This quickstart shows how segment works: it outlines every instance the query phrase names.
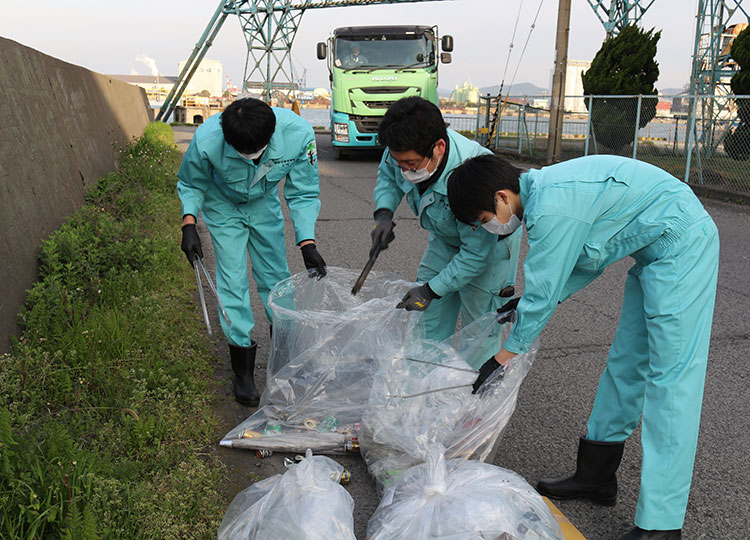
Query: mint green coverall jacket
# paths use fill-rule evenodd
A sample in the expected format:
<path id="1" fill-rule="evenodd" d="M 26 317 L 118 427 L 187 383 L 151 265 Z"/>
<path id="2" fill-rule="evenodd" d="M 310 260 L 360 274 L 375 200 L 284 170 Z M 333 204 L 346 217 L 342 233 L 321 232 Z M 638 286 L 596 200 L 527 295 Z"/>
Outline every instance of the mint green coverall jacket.
<path id="1" fill-rule="evenodd" d="M 643 462 L 635 525 L 648 530 L 666 530 L 682 528 L 689 492 L 696 449 L 718 272 L 719 244 L 717 227 L 689 187 L 660 168 L 636 160 L 613 156 L 587 156 L 525 173 L 520 177 L 520 193 L 530 248 L 524 263 L 525 290 L 517 308 L 517 318 L 504 348 L 517 354 L 526 351 L 542 330 L 559 303 L 591 282 L 609 265 L 628 256 L 636 262 L 628 271 L 620 320 L 599 385 L 587 428 L 587 439 L 612 442 L 624 441 L 642 420 Z"/>
<path id="2" fill-rule="evenodd" d="M 418 268 L 417 282 L 426 282 L 440 298 L 432 301 L 425 312 L 427 338 L 443 340 L 454 334 L 460 312 L 464 327 L 481 316 L 502 306 L 509 298 L 500 298 L 499 293 L 503 288 L 514 285 L 517 271 L 522 229 L 517 230 L 513 235 L 501 240 L 481 227 L 475 227 L 459 222 L 452 213 L 447 199 L 447 179 L 453 169 L 467 159 L 491 152 L 477 143 L 449 129 L 448 133 L 449 143 L 448 160 L 441 176 L 420 196 L 418 187 L 404 179 L 399 168 L 387 162 L 388 148 L 384 153 L 379 166 L 374 198 L 376 209 L 385 208 L 394 212 L 404 198 L 418 219 L 421 226 L 430 232 L 429 243 Z M 489 349 L 474 361 L 480 366 L 494 352 Z"/>
<path id="3" fill-rule="evenodd" d="M 290 275 L 286 257 L 284 223 L 278 191 L 279 183 L 285 177 L 284 194 L 294 226 L 296 243 L 315 238 L 315 225 L 320 208 L 318 167 L 314 133 L 309 123 L 288 109 L 272 108 L 276 118 L 276 127 L 268 146 L 257 165 L 243 158 L 224 139 L 218 114 L 210 117 L 196 131 L 179 169 L 177 187 L 183 214 L 202 215 L 210 234 L 216 257 L 216 273 L 217 289 L 231 323 L 231 327 L 220 315 L 222 329 L 230 344 L 246 347 L 250 345 L 254 321 L 250 304 L 247 259 L 249 253 L 254 281 L 270 322 L 272 316 L 267 304 L 269 292 L 274 285 Z"/>

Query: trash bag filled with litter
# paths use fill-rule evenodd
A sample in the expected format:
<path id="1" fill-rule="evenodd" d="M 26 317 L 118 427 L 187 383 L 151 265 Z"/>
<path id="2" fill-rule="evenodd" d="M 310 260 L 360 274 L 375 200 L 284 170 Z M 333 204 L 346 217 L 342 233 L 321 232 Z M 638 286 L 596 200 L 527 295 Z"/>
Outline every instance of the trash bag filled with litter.
<path id="1" fill-rule="evenodd" d="M 304 272 L 278 283 L 269 295 L 269 305 L 273 313 L 273 339 L 266 384 L 258 411 L 228 433 L 220 444 L 237 448 L 298 452 L 311 448 L 317 453 L 341 453 L 358 450 L 358 432 L 376 372 L 380 363 L 397 355 L 404 343 L 419 336 L 423 327 L 420 314 L 395 308 L 407 290 L 415 284 L 390 273 L 372 272 L 356 297 L 350 292 L 359 274 L 354 270 L 329 267 L 327 276 L 319 280 L 309 278 Z"/>
<path id="2" fill-rule="evenodd" d="M 367 540 L 480 540 L 512 539 L 517 540 L 564 540 L 564 536 L 551 511 L 542 498 L 521 476 L 511 471 L 486 463 L 457 459 L 445 460 L 443 456 L 432 456 L 424 463 L 404 471 L 385 492 L 383 499 L 368 523 Z"/>
<path id="3" fill-rule="evenodd" d="M 500 349 L 510 327 L 507 323 L 501 335 L 497 334 L 498 321 L 495 313 L 489 313 L 458 332 L 448 342 L 438 342 L 421 339 L 408 341 L 398 355 L 380 362 L 380 367 L 374 378 L 368 406 L 362 421 L 359 439 L 360 449 L 370 472 L 377 480 L 379 488 L 387 487 L 402 471 L 425 460 L 432 448 L 440 446 L 446 449 L 445 458 L 476 459 L 483 461 L 491 457 L 501 434 L 515 409 L 519 388 L 533 361 L 538 347 L 536 342 L 529 352 L 515 356 L 504 372 L 498 370 L 479 390 L 478 394 L 472 394 L 472 385 L 478 374 L 466 361 L 479 357 L 485 360 Z"/>
<path id="4" fill-rule="evenodd" d="M 322 456 L 314 456 L 309 449 L 304 460 L 296 464 L 292 464 L 283 475 L 277 475 L 256 483 L 239 493 L 228 507 L 218 532 L 218 540 L 356 540 L 353 531 L 353 499 L 339 483 L 343 468 L 332 459 Z"/>

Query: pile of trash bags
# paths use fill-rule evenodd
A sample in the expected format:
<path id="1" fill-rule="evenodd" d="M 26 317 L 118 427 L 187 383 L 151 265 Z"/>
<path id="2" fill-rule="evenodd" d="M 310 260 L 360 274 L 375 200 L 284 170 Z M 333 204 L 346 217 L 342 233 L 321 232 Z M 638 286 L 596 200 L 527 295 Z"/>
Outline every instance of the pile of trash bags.
<path id="1" fill-rule="evenodd" d="M 486 540 L 506 539 L 525 540 L 564 540 L 563 534 L 550 509 L 539 494 L 519 475 L 511 471 L 485 463 L 458 459 L 445 460 L 442 454 L 435 452 L 422 464 L 408 469 L 387 489 L 379 506 L 368 522 L 367 540 Z"/>
<path id="2" fill-rule="evenodd" d="M 359 275 L 351 270 L 330 267 L 323 280 L 311 280 L 304 272 L 279 283 L 270 293 L 269 304 L 274 316 L 273 339 L 266 384 L 258 411 L 227 434 L 220 444 L 237 448 L 307 453 L 307 458 L 281 475 L 259 482 L 239 494 L 227 512 L 219 532 L 219 540 L 235 539 L 352 538 L 353 502 L 337 481 L 343 469 L 330 459 L 311 453 L 334 454 L 360 451 L 384 498 L 368 525 L 369 540 L 410 539 L 476 540 L 500 538 L 562 540 L 562 535 L 548 506 L 518 474 L 481 462 L 493 457 L 499 438 L 515 408 L 519 389 L 536 355 L 537 343 L 529 352 L 515 357 L 502 376 L 492 378 L 474 395 L 471 390 L 479 367 L 502 346 L 510 325 L 498 332 L 498 314 L 488 313 L 443 342 L 426 339 L 422 314 L 394 308 L 413 283 L 392 274 L 373 272 L 357 296 L 349 291 Z"/>
<path id="3" fill-rule="evenodd" d="M 237 495 L 228 508 L 218 531 L 218 540 L 293 540 L 356 540 L 353 530 L 353 499 L 339 483 L 343 468 L 333 460 L 324 456 L 313 456 L 310 450 L 299 463 L 288 465 L 288 470 L 282 475 L 277 475 L 255 483 Z"/>

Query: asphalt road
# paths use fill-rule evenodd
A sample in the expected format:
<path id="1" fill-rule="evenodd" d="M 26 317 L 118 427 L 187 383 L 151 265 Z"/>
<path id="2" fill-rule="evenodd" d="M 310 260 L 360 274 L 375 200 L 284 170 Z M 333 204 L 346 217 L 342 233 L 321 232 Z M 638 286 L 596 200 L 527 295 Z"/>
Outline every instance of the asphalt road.
<path id="1" fill-rule="evenodd" d="M 691 493 L 683 535 L 684 539 L 750 539 L 750 431 L 747 362 L 750 352 L 750 235 L 750 207 L 706 199 L 702 201 L 718 225 L 722 242 L 719 281 L 699 444 Z M 618 320 L 626 271 L 632 263 L 626 260 L 609 267 L 599 279 L 560 306 L 541 335 L 541 348 L 534 365 L 522 386 L 516 411 L 507 427 L 494 463 L 518 472 L 533 485 L 539 478 L 573 471 L 578 438 L 584 431 L 596 387 Z M 360 155 L 356 160 L 334 161 L 327 134 L 318 138 L 322 207 L 317 227 L 317 244 L 328 265 L 360 269 L 367 260 L 373 207 L 372 194 L 379 155 Z M 631 529 L 638 492 L 641 453 L 638 429 L 626 443 L 625 454 L 618 475 L 620 490 L 617 506 L 608 509 L 579 501 L 557 502 L 558 506 L 588 540 L 612 540 Z M 377 269 L 393 271 L 413 281 L 428 238 L 409 209 L 403 204 L 396 213 L 396 241 L 378 258 Z M 228 467 L 227 500 L 253 481 L 284 471 L 283 455 L 277 454 L 258 462 L 251 452 L 221 448 L 217 450 Z M 372 481 L 360 457 L 335 458 L 352 471 L 353 481 L 347 488 L 355 500 L 355 531 L 358 538 L 364 540 L 367 521 L 379 503 Z M 217 372 L 217 392 L 223 427 L 216 440 L 251 413 L 231 400 L 230 374 L 225 344 L 215 338 L 222 365 Z M 262 384 L 269 344 L 267 322 L 259 320 L 254 337 L 259 343 L 258 379 Z M 291 224 L 287 218 L 287 252 L 292 273 L 304 270 L 298 247 L 294 246 Z M 186 143 L 193 132 L 188 128 L 175 128 L 178 142 Z M 252 298 L 254 314 L 264 312 L 256 293 Z M 523 288 L 523 270 L 520 266 L 518 289 Z M 528 246 L 523 243 L 521 261 Z"/>

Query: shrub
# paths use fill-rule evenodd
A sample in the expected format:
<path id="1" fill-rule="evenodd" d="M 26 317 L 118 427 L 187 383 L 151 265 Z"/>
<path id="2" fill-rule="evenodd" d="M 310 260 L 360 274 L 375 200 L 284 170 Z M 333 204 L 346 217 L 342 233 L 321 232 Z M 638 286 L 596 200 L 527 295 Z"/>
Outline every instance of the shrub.
<path id="1" fill-rule="evenodd" d="M 652 30 L 645 32 L 632 24 L 623 28 L 617 36 L 605 40 L 592 62 L 590 69 L 582 74 L 584 93 L 588 95 L 656 95 L 657 91 L 653 86 L 659 75 L 659 71 L 655 56 L 660 33 Z M 625 146 L 632 143 L 635 132 L 637 111 L 637 102 L 631 98 L 595 98 L 590 106 L 591 123 L 598 143 L 604 145 L 614 153 L 618 153 Z M 658 98 L 643 98 L 638 123 L 639 128 L 645 126 L 655 115 Z M 585 105 L 589 107 L 589 99 Z"/>

